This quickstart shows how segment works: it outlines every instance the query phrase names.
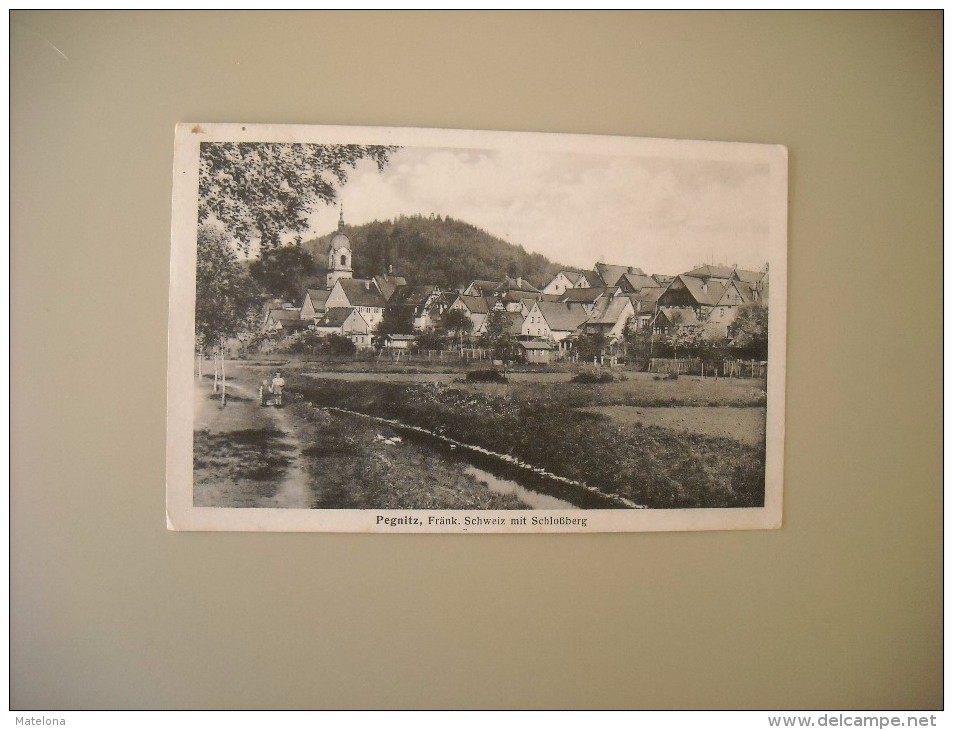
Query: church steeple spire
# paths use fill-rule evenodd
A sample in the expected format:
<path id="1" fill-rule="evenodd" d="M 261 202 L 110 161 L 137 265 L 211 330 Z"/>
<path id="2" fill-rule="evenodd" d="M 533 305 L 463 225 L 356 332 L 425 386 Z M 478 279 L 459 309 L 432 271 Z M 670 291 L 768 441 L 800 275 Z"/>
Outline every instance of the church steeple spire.
<path id="1" fill-rule="evenodd" d="M 352 254 L 350 241 L 344 231 L 343 205 L 341 205 L 337 232 L 331 238 L 328 249 L 327 281 L 328 289 L 332 288 L 337 280 L 344 278 L 349 279 L 353 277 L 352 262 Z"/>

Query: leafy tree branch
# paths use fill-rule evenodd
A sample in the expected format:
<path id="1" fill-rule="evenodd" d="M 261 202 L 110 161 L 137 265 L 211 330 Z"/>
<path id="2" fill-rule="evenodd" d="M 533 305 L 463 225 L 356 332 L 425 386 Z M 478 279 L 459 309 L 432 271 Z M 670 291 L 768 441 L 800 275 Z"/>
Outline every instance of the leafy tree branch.
<path id="1" fill-rule="evenodd" d="M 258 239 L 263 251 L 279 246 L 283 235 L 300 234 L 307 230 L 309 217 L 319 203 L 332 204 L 337 198 L 337 187 L 346 183 L 349 174 L 361 159 L 369 159 L 376 163 L 379 170 L 383 170 L 396 147 L 377 145 L 332 145 L 289 143 L 222 143 L 202 142 L 200 153 L 198 222 L 202 224 L 215 219 L 238 241 L 246 255 L 253 240 Z"/>

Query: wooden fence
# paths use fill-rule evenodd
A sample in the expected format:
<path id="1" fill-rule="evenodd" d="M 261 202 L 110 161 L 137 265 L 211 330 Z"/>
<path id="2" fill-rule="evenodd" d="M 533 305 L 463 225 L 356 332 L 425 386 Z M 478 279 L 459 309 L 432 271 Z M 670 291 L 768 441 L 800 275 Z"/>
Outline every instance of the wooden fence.
<path id="1" fill-rule="evenodd" d="M 649 373 L 711 376 L 765 378 L 767 374 L 767 362 L 752 360 L 726 360 L 719 363 L 703 361 L 699 358 L 672 359 L 668 358 L 650 358 L 648 369 Z"/>
<path id="2" fill-rule="evenodd" d="M 483 348 L 468 348 L 449 350 L 433 350 L 410 348 L 383 348 L 378 355 L 378 361 L 429 363 L 464 363 L 474 361 L 484 361 L 492 359 L 490 350 Z"/>
<path id="3" fill-rule="evenodd" d="M 766 361 L 746 360 L 726 360 L 723 364 L 723 374 L 729 377 L 739 377 L 766 378 L 767 374 L 767 367 L 768 363 Z"/>
<path id="4" fill-rule="evenodd" d="M 648 372 L 652 373 L 667 374 L 700 374 L 702 365 L 701 360 L 690 358 L 677 359 L 659 358 L 650 358 L 649 363 Z"/>

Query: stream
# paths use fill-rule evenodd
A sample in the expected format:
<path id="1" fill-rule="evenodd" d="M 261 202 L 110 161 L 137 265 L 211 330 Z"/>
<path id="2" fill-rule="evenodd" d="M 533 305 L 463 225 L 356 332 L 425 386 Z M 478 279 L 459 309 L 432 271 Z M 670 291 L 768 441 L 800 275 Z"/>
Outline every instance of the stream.
<path id="1" fill-rule="evenodd" d="M 523 487 L 515 481 L 499 477 L 489 472 L 472 465 L 467 465 L 465 471 L 478 481 L 486 485 L 492 492 L 504 495 L 511 494 L 515 496 L 525 505 L 533 509 L 576 509 L 575 505 L 561 499 Z"/>
<path id="2" fill-rule="evenodd" d="M 464 443 L 421 427 L 390 419 L 332 406 L 315 406 L 325 410 L 371 420 L 387 425 L 400 432 L 407 439 L 439 451 L 444 458 L 463 464 L 467 472 L 494 492 L 514 495 L 531 509 L 640 509 L 644 507 L 618 495 L 607 494 L 592 486 L 560 476 L 526 463 L 511 455 L 494 452 L 479 446 Z"/>

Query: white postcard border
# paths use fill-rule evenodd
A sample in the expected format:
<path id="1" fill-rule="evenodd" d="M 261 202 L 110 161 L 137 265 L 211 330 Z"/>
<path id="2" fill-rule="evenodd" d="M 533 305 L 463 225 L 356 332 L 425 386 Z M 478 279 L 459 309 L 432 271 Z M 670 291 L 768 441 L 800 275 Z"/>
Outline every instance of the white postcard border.
<path id="1" fill-rule="evenodd" d="M 168 372 L 167 469 L 167 527 L 173 530 L 410 533 L 462 533 L 591 532 L 772 529 L 781 527 L 783 490 L 787 282 L 787 148 L 777 145 L 542 133 L 408 128 L 183 123 L 176 126 L 173 189 Z M 513 146 L 532 150 L 765 163 L 770 169 L 770 212 L 769 257 L 771 285 L 766 421 L 765 506 L 760 508 L 727 508 L 529 511 L 525 510 L 358 510 L 195 507 L 192 502 L 193 438 L 193 367 L 199 143 L 240 141 L 400 145 L 434 147 L 490 148 Z M 531 524 L 531 518 L 577 520 L 570 524 Z M 466 520 L 501 518 L 503 523 L 465 524 Z M 526 518 L 526 524 L 514 524 L 518 518 Z"/>

